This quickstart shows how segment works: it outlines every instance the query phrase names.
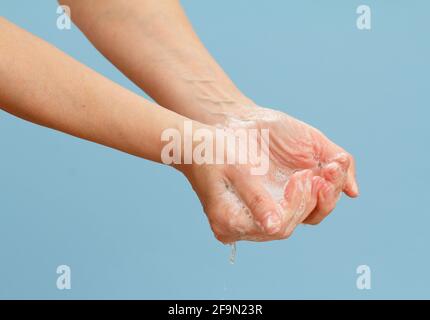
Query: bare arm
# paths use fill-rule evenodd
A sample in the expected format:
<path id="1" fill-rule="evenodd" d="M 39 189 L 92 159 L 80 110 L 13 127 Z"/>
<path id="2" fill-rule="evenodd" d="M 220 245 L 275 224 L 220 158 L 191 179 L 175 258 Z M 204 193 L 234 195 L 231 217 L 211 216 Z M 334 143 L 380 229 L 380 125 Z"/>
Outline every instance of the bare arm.
<path id="1" fill-rule="evenodd" d="M 196 120 L 208 123 L 223 122 L 219 117 L 220 113 L 239 109 L 253 104 L 234 84 L 208 52 L 195 33 L 185 14 L 177 0 L 61 0 L 60 3 L 67 5 L 71 8 L 71 15 L 73 20 L 97 48 L 115 65 L 161 105 Z"/>
<path id="2" fill-rule="evenodd" d="M 189 119 L 147 101 L 105 78 L 71 58 L 47 43 L 10 23 L 0 17 L 0 108 L 23 119 L 144 158 L 160 162 L 165 144 L 161 139 L 165 129 L 173 129 L 182 138 L 194 139 L 184 128 L 184 122 L 191 123 L 194 132 L 200 129 L 206 130 L 206 134 L 213 133 L 214 128 Z M 183 163 L 185 146 L 181 143 L 174 148 L 181 150 L 181 163 L 175 165 L 188 179 L 199 197 L 216 237 L 223 242 L 233 242 L 239 240 L 251 240 L 264 241 L 283 238 L 289 235 L 295 226 L 288 218 L 281 219 L 275 202 L 265 191 L 259 180 L 250 185 L 251 178 L 246 166 L 231 166 L 224 164 L 207 163 L 200 165 L 193 163 L 189 165 Z M 243 201 L 256 221 L 249 214 L 238 212 L 231 202 L 231 193 L 232 188 L 244 195 Z M 268 224 L 266 220 L 275 215 L 280 218 L 276 221 L 270 219 Z"/>
<path id="3" fill-rule="evenodd" d="M 121 87 L 71 58 L 54 47 L 3 19 L 0 19 L 0 107 L 6 111 L 26 120 L 117 149 L 141 157 L 159 162 L 162 146 L 160 137 L 163 129 L 172 127 L 182 131 L 184 117 L 156 105 Z"/>
<path id="4" fill-rule="evenodd" d="M 271 149 L 273 158 L 277 156 L 290 165 L 274 164 L 283 172 L 293 172 L 297 170 L 311 169 L 324 178 L 330 190 L 318 193 L 318 202 L 306 222 L 317 223 L 333 210 L 341 191 L 352 197 L 358 196 L 358 188 L 355 177 L 354 158 L 312 127 L 287 115 L 270 109 L 260 108 L 243 94 L 234 84 L 205 48 L 193 30 L 180 5 L 179 0 L 60 0 L 60 3 L 70 6 L 73 20 L 98 49 L 125 74 L 163 106 L 193 119 L 209 124 L 221 124 L 229 126 L 231 120 L 238 119 L 253 123 L 255 127 L 271 129 L 271 145 L 280 145 L 280 150 Z M 269 123 L 263 119 L 275 119 Z M 340 161 L 345 153 L 345 161 Z"/>

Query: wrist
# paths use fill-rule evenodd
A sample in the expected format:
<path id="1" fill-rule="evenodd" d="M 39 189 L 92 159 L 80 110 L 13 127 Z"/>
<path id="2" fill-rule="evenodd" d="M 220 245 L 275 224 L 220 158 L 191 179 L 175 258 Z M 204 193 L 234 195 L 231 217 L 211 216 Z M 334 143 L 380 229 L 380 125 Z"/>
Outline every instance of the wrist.
<path id="1" fill-rule="evenodd" d="M 218 90 L 223 92 L 221 94 L 215 93 L 210 97 L 199 97 L 197 94 L 195 101 L 196 104 L 194 118 L 203 123 L 214 126 L 227 126 L 231 119 L 235 118 L 242 119 L 246 119 L 248 115 L 252 113 L 257 106 L 253 101 L 241 93 L 233 92 L 229 92 L 218 87 Z"/>
<path id="2" fill-rule="evenodd" d="M 253 101 L 242 93 L 223 71 L 216 67 L 209 67 L 205 64 L 205 68 L 190 67 L 191 71 L 181 75 L 184 91 L 189 92 L 170 104 L 177 108 L 180 113 L 184 113 L 188 117 L 210 125 L 225 125 L 230 117 L 239 117 L 248 112 L 250 108 L 257 105 Z"/>
<path id="3" fill-rule="evenodd" d="M 160 158 L 161 163 L 171 166 L 185 174 L 196 164 L 195 153 L 196 147 L 204 141 L 210 146 L 214 146 L 213 137 L 215 137 L 216 128 L 181 116 L 181 120 L 177 121 L 174 128 L 167 128 L 162 131 L 160 137 L 161 141 Z M 206 150 L 206 152 L 212 153 L 214 149 Z"/>

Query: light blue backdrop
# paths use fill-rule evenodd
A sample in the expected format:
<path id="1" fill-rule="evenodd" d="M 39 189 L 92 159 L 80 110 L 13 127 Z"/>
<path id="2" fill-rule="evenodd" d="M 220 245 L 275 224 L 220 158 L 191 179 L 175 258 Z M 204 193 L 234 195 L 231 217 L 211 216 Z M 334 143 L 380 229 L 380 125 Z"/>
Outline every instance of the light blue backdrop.
<path id="1" fill-rule="evenodd" d="M 430 51 L 430 1 L 355 1 L 304 1 L 186 0 L 183 4 L 198 33 L 215 57 L 244 91 L 261 105 L 274 106 L 320 128 L 332 139 L 356 156 L 361 193 L 359 200 L 342 199 L 334 213 L 318 227 L 302 227 L 287 241 L 268 243 L 239 243 L 236 265 L 228 264 L 229 248 L 217 243 L 210 231 L 197 198 L 184 178 L 171 169 L 25 122 L 0 111 L 0 298 L 132 298 L 283 298 L 354 298 L 363 299 L 386 298 L 430 298 L 430 261 L 428 245 L 430 241 L 429 183 Z M 0 1 L 1 15 L 41 37 L 113 80 L 138 93 L 143 94 L 101 56 L 74 26 L 69 32 L 56 29 L 56 1 Z M 356 7 L 366 3 L 372 8 L 372 31 L 361 31 L 356 28 Z M 72 269 L 72 290 L 59 291 L 56 287 L 56 266 L 67 263 Z M 356 266 L 368 264 L 372 271 L 372 290 L 362 292 L 356 288 Z"/>

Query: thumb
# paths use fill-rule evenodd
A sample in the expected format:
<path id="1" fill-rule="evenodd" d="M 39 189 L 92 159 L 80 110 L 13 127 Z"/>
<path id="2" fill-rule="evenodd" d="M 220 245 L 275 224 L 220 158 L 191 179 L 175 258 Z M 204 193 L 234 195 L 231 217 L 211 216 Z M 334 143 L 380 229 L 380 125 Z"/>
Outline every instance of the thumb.
<path id="1" fill-rule="evenodd" d="M 261 184 L 259 180 L 255 178 L 244 177 L 240 177 L 234 181 L 232 181 L 238 195 L 249 209 L 257 225 L 261 227 L 267 235 L 273 235 L 281 231 L 282 225 L 282 217 L 277 205 L 273 198 Z"/>

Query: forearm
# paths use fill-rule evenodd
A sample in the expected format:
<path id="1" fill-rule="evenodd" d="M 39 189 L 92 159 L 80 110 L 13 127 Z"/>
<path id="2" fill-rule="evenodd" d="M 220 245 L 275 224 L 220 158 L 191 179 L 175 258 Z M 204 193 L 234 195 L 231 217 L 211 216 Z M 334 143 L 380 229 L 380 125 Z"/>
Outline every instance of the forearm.
<path id="1" fill-rule="evenodd" d="M 218 119 L 217 115 L 252 104 L 250 100 L 242 94 L 207 51 L 193 30 L 178 1 L 174 0 L 61 0 L 60 2 L 71 7 L 73 20 L 99 50 L 125 74 L 159 103 L 168 108 L 191 118 L 210 123 L 215 119 L 222 121 L 222 116 Z"/>
<path id="2" fill-rule="evenodd" d="M 176 128 L 181 131 L 184 117 L 151 103 L 105 78 L 71 58 L 47 43 L 6 21 L 0 17 L 0 107 L 10 113 L 29 121 L 120 150 L 141 157 L 159 162 L 162 146 L 161 133 L 164 128 Z"/>

